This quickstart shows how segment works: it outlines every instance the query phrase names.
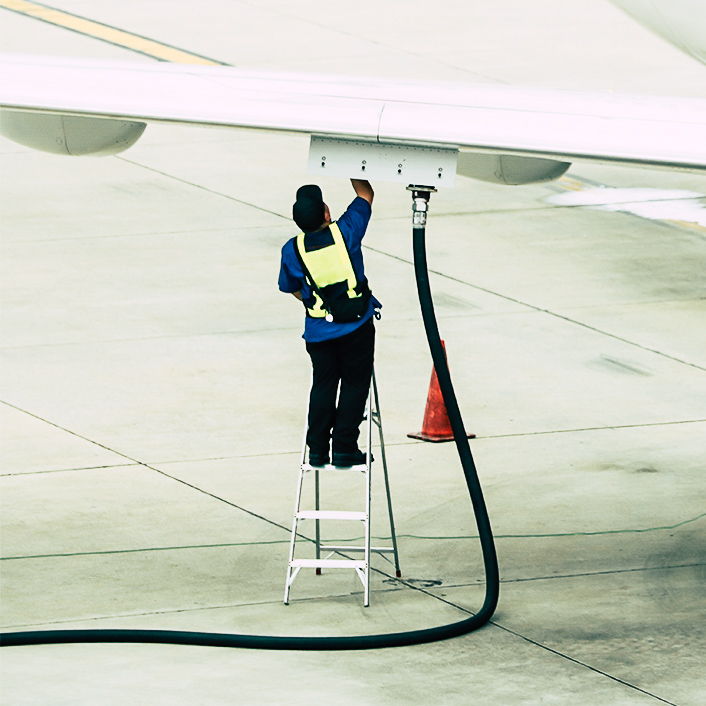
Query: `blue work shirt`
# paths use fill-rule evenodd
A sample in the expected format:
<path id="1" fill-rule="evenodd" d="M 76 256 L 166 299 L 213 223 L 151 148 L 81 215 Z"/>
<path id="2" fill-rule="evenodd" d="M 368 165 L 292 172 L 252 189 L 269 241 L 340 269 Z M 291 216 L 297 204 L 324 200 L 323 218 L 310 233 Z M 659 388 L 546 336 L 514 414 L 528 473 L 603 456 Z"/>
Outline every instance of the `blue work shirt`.
<path id="1" fill-rule="evenodd" d="M 337 223 L 347 247 L 353 268 L 359 282 L 365 278 L 361 243 L 371 216 L 371 206 L 364 198 L 356 197 L 342 216 L 338 219 Z M 295 293 L 301 291 L 304 304 L 311 306 L 315 302 L 311 290 L 307 283 L 295 250 L 296 235 L 283 246 L 278 284 L 281 291 L 287 293 Z M 329 322 L 324 318 L 306 317 L 303 338 L 308 342 L 319 342 L 340 337 L 352 332 L 370 319 L 381 306 L 380 302 L 373 296 L 370 300 L 368 311 L 359 321 L 344 323 Z M 325 228 L 322 232 L 307 233 L 305 237 L 308 244 L 316 245 L 317 238 L 327 238 Z"/>

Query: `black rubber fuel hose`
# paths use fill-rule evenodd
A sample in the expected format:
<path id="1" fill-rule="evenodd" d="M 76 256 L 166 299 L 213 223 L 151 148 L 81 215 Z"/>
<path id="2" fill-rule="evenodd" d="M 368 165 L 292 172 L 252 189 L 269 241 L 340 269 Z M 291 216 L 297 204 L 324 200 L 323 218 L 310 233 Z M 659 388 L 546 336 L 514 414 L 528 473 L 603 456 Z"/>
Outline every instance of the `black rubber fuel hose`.
<path id="1" fill-rule="evenodd" d="M 486 590 L 484 602 L 478 613 L 458 622 L 431 628 L 387 634 L 335 637 L 303 637 L 267 636 L 156 630 L 123 629 L 49 630 L 12 632 L 0 634 L 0 646 L 11 646 L 68 643 L 153 643 L 277 650 L 359 650 L 420 644 L 438 641 L 467 634 L 485 625 L 491 618 L 497 605 L 499 590 L 498 566 L 491 528 L 481 488 L 456 399 L 434 313 L 426 261 L 425 228 L 415 226 L 413 232 L 415 272 L 422 314 L 431 353 L 473 506 L 480 538 L 484 563 Z"/>

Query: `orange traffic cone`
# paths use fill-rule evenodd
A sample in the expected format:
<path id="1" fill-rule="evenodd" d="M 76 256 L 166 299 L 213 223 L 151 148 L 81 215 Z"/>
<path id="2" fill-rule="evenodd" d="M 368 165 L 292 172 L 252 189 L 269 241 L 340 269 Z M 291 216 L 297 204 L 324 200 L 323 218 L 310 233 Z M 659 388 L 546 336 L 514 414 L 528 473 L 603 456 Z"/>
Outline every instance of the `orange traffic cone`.
<path id="1" fill-rule="evenodd" d="M 411 438 L 434 442 L 453 441 L 454 436 L 440 389 L 435 368 L 433 367 L 421 432 L 415 434 L 411 433 L 406 435 Z M 476 434 L 466 434 L 467 438 L 475 438 Z M 445 352 L 445 346 L 442 340 L 442 344 Z"/>

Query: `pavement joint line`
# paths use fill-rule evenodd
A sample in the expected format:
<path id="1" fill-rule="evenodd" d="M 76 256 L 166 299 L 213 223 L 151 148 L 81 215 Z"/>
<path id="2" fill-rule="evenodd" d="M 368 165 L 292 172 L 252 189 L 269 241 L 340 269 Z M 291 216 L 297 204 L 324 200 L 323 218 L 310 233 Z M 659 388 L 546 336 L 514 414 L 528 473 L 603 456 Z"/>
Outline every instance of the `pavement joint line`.
<path id="1" fill-rule="evenodd" d="M 267 328 L 205 332 L 198 332 L 138 337 L 109 339 L 111 338 L 52 342 L 46 343 L 30 343 L 11 346 L 0 346 L 0 350 L 10 351 L 15 350 L 57 347 L 74 346 L 85 346 L 106 344 L 177 339 L 187 339 L 205 337 L 236 336 L 258 334 L 278 333 L 290 331 L 300 332 L 300 327 L 289 326 Z"/>
<path id="2" fill-rule="evenodd" d="M 55 243 L 85 241 L 95 241 L 100 242 L 104 240 L 115 239 L 156 237 L 163 236 L 167 237 L 183 235 L 196 235 L 226 233 L 232 233 L 234 228 L 197 228 L 186 230 L 171 230 L 134 233 L 113 233 L 106 235 L 94 235 L 70 236 L 47 238 L 38 238 L 15 240 L 4 237 L 5 246 L 23 246 L 27 244 L 42 243 Z M 261 226 L 255 225 L 238 227 L 239 231 L 263 230 L 272 231 L 279 228 L 285 229 L 286 225 L 277 225 Z"/>
<path id="3" fill-rule="evenodd" d="M 553 648 L 503 625 L 493 619 L 488 622 L 499 629 L 523 640 L 541 649 L 567 660 L 627 687 L 651 697 L 670 706 L 679 706 L 678 704 L 664 699 L 651 692 L 650 692 L 605 671 L 597 668 L 585 662 Z"/>
<path id="4" fill-rule="evenodd" d="M 246 509 L 238 505 L 176 477 L 172 476 L 161 470 L 110 448 L 94 440 L 88 438 L 18 407 L 7 402 L 0 400 L 0 403 L 4 404 L 76 437 L 107 450 L 132 462 L 157 473 L 176 482 L 217 500 L 286 531 L 291 533 L 291 529 L 256 513 Z"/>
<path id="5" fill-rule="evenodd" d="M 205 606 L 196 606 L 188 608 L 149 611 L 136 613 L 124 613 L 116 615 L 107 615 L 78 618 L 72 618 L 61 620 L 50 620 L 38 623 L 27 623 L 5 626 L 12 631 L 22 628 L 75 623 L 128 619 L 138 617 L 143 617 L 201 612 L 217 610 L 245 608 L 275 605 L 279 605 L 283 602 L 280 597 L 267 600 Z M 348 592 L 300 598 L 292 597 L 291 603 L 316 602 L 347 598 L 363 594 L 362 589 Z M 400 588 L 391 587 L 375 588 L 371 587 L 371 591 L 376 594 L 398 592 Z"/>
<path id="6" fill-rule="evenodd" d="M 120 549 L 96 551 L 74 552 L 33 555 L 0 557 L 0 561 L 30 560 L 43 559 L 100 556 L 107 556 L 123 554 L 132 554 L 168 551 L 227 548 L 243 546 L 256 546 L 280 544 L 289 544 L 291 539 L 267 540 L 247 542 L 195 545 L 188 545 L 164 547 L 149 547 L 129 549 Z M 310 539 L 300 535 L 299 539 Z M 309 541 L 314 542 L 311 538 Z"/>
<path id="7" fill-rule="evenodd" d="M 524 583 L 539 581 L 545 581 L 580 578 L 591 578 L 601 576 L 607 576 L 658 571 L 669 571 L 681 569 L 699 568 L 706 566 L 705 562 L 696 562 L 692 563 L 658 566 L 649 566 L 610 570 L 592 571 L 570 574 L 563 574 L 547 576 L 542 576 L 518 578 L 501 578 L 499 583 L 504 584 Z M 434 590 L 442 591 L 446 589 L 464 588 L 466 587 L 470 588 L 481 585 L 479 579 L 474 583 L 469 583 L 465 582 L 457 583 L 446 583 L 428 588 Z"/>
<path id="8" fill-rule="evenodd" d="M 61 473 L 70 473 L 83 471 L 138 467 L 143 465 L 134 461 L 134 463 L 118 464 L 85 467 L 39 470 L 35 471 L 0 473 L 0 478 L 5 477 L 19 477 L 39 475 Z"/>
<path id="9" fill-rule="evenodd" d="M 622 307 L 650 307 L 661 304 L 668 304 L 695 303 L 703 301 L 705 297 L 696 295 L 682 298 L 665 298 L 646 300 L 625 300 L 618 303 Z M 569 309 L 578 311 L 593 310 L 599 310 L 607 308 L 604 304 L 586 304 L 582 305 L 572 305 Z"/>
<path id="10" fill-rule="evenodd" d="M 7 406 L 45 423 L 71 435 L 88 442 L 128 460 L 134 464 L 144 466 L 150 468 L 145 464 L 143 464 L 137 460 L 104 445 L 94 440 L 90 439 L 57 424 L 4 400 L 0 400 L 0 404 L 3 404 Z"/>
<path id="11" fill-rule="evenodd" d="M 644 533 L 648 532 L 673 530 L 698 521 L 706 517 L 706 513 L 702 513 L 672 525 L 643 528 L 630 528 L 615 530 L 608 530 L 585 532 L 551 533 L 535 534 L 494 534 L 494 539 L 534 539 L 591 536 L 601 536 L 617 534 Z M 479 535 L 441 536 L 428 536 L 408 534 L 397 534 L 397 538 L 407 538 L 425 540 L 452 540 L 479 539 Z M 390 539 L 390 537 L 375 537 L 381 540 Z M 355 538 L 347 541 L 357 541 Z"/>
<path id="12" fill-rule="evenodd" d="M 648 422 L 637 424 L 613 425 L 598 427 L 594 427 L 537 431 L 527 432 L 518 432 L 506 434 L 486 435 L 477 435 L 476 440 L 481 439 L 498 439 L 516 437 L 549 435 L 552 434 L 577 433 L 639 428 L 647 428 L 688 424 L 698 424 L 706 422 L 706 419 L 694 419 L 692 420 L 679 420 L 656 422 Z M 411 443 L 420 443 L 418 442 L 408 442 Z"/>
<path id="13" fill-rule="evenodd" d="M 63 558 L 171 551 L 259 546 L 291 543 L 289 539 L 280 540 L 261 540 L 242 542 L 233 542 L 213 544 L 188 545 L 107 550 L 0 557 L 0 561 L 31 560 L 53 558 Z M 531 534 L 521 535 L 494 535 L 494 539 L 535 539 L 589 536 L 599 536 L 673 530 L 702 519 L 706 513 L 671 526 L 637 529 L 612 530 L 592 532 L 564 533 L 536 535 Z M 502 582 L 509 582 L 566 578 L 630 572 L 706 566 L 705 563 L 696 563 L 626 569 L 618 569 L 607 571 L 596 571 L 573 574 L 531 577 L 524 579 L 503 579 Z M 421 536 L 406 534 L 398 534 L 397 539 L 407 539 L 441 541 L 476 540 L 480 538 L 476 535 L 458 536 Z M 326 540 L 331 542 L 362 541 L 363 537 Z M 298 539 L 314 543 L 315 540 L 297 532 Z M 371 539 L 384 541 L 392 538 L 384 536 L 378 536 Z M 345 554 L 345 548 L 335 553 Z M 468 584 L 456 584 L 462 586 Z"/>
<path id="14" fill-rule="evenodd" d="M 132 463 L 126 464 L 116 464 L 115 467 L 130 466 L 134 465 L 142 466 L 161 473 L 160 469 L 152 467 L 160 465 L 226 460 L 244 459 L 297 454 L 301 451 L 286 451 L 236 456 L 209 457 L 193 459 L 181 459 L 147 462 L 139 461 L 68 429 L 4 400 L 0 400 L 0 403 L 74 436 L 125 458 Z M 499 435 L 486 435 L 478 436 L 476 441 L 486 439 L 498 439 L 516 437 L 590 432 L 638 428 L 646 428 L 687 424 L 698 424 L 706 422 L 706 419 L 696 419 L 626 425 L 613 425 L 609 426 L 527 432 L 521 432 Z M 388 442 L 387 446 L 401 446 L 420 445 L 419 441 L 402 441 L 398 442 Z M 91 470 L 87 469 L 60 469 L 46 472 L 57 472 L 81 470 Z M 1 474 L 6 476 L 29 475 L 32 473 L 18 473 L 16 474 Z M 114 466 L 105 466 L 109 468 Z"/>
<path id="15" fill-rule="evenodd" d="M 582 578 L 591 578 L 601 576 L 613 576 L 627 574 L 698 568 L 706 566 L 704 562 L 689 563 L 659 566 L 650 566 L 594 571 L 587 571 L 578 573 L 516 578 L 500 578 L 500 584 L 509 584 Z M 225 548 L 237 546 L 248 546 L 276 544 L 289 544 L 289 540 L 270 541 L 214 545 L 210 545 L 119 550 L 26 556 L 2 557 L 0 561 L 27 560 L 99 556 L 135 553 L 192 549 Z M 410 582 L 418 579 L 397 577 L 371 565 L 371 571 L 386 577 L 390 584 L 402 584 L 411 589 L 427 593 L 434 590 L 440 591 L 458 588 L 472 588 L 482 586 L 482 582 L 479 578 L 475 582 L 443 583 L 433 586 L 420 586 Z M 466 612 L 473 612 L 448 600 L 443 601 Z M 440 600 L 446 598 L 430 592 L 430 596 Z M 300 536 L 300 538 L 314 543 L 314 539 Z M 345 549 L 335 553 L 346 557 Z"/>
<path id="16" fill-rule="evenodd" d="M 611 333 L 572 318 L 527 302 L 522 301 L 513 297 L 499 293 L 434 269 L 428 268 L 429 273 L 486 293 L 528 308 L 540 313 L 545 314 L 605 336 L 684 365 L 706 372 L 706 367 L 679 358 Z M 411 261 L 407 259 L 364 244 L 366 249 L 402 262 L 411 265 Z"/>
<path id="17" fill-rule="evenodd" d="M 558 579 L 585 578 L 591 578 L 597 576 L 617 575 L 633 573 L 639 573 L 655 571 L 662 571 L 702 567 L 706 566 L 705 562 L 696 562 L 692 563 L 660 566 L 650 566 L 612 570 L 608 570 L 551 576 L 542 576 L 501 580 L 501 583 L 521 583 L 535 581 L 548 581 Z"/>
<path id="18" fill-rule="evenodd" d="M 37 348 L 92 345 L 96 344 L 117 343 L 125 343 L 143 341 L 196 338 L 201 337 L 236 336 L 258 334 L 279 333 L 289 331 L 300 331 L 299 326 L 288 326 L 284 326 L 253 329 L 235 329 L 220 331 L 192 332 L 123 338 L 112 338 L 81 340 L 75 340 L 41 343 L 27 343 L 15 345 L 0 345 L 0 350 L 19 350 L 27 348 Z M 437 314 L 437 319 L 444 321 L 468 318 L 503 316 L 528 315 L 536 312 L 473 312 L 475 313 L 451 314 Z M 645 347 L 644 350 L 662 355 L 675 361 L 701 369 L 706 370 L 695 364 L 688 363 Z M 412 317 L 403 319 L 395 319 L 393 323 L 412 321 Z M 641 345 L 625 340 L 624 342 L 642 348 Z M 680 301 L 699 301 L 698 298 L 693 300 L 677 300 Z M 595 329 L 599 334 L 604 332 Z M 606 333 L 607 337 L 613 334 Z"/>
<path id="19" fill-rule="evenodd" d="M 187 185 L 204 191 L 211 194 L 225 198 L 240 204 L 277 217 L 290 222 L 290 218 L 274 211 L 256 205 L 227 194 L 209 188 L 185 179 L 176 176 L 127 158 L 118 156 L 114 158 L 125 162 Z"/>
<path id="20" fill-rule="evenodd" d="M 181 479 L 171 475 L 157 468 L 148 464 L 140 464 L 163 476 L 203 494 L 228 505 L 253 517 L 264 521 L 291 534 L 291 528 L 288 527 L 236 504 L 226 499 Z M 300 538 L 307 539 L 303 534 Z"/>
<path id="21" fill-rule="evenodd" d="M 665 700 L 658 696 L 624 680 L 578 659 L 574 658 L 567 654 L 559 651 L 503 625 L 496 620 L 492 619 L 487 623 L 505 632 L 523 640 L 532 645 L 578 665 L 623 685 L 657 699 L 672 706 L 677 706 L 679 705 Z M 414 586 L 406 583 L 404 584 L 429 596 L 436 597 L 443 602 L 459 610 L 471 615 L 475 615 L 475 613 L 452 602 L 447 600 L 442 596 L 435 596 L 430 590 L 424 587 Z M 394 580 L 404 582 L 403 578 Z"/>
<path id="22" fill-rule="evenodd" d="M 699 424 L 706 423 L 706 419 L 682 420 L 644 423 L 638 424 L 615 425 L 596 427 L 520 432 L 505 434 L 478 434 L 474 441 L 489 440 L 519 437 L 528 437 L 558 434 L 565 434 L 640 428 L 647 428 L 688 424 Z M 229 456 L 209 457 L 152 461 L 148 462 L 155 466 L 176 464 L 261 458 L 281 456 L 301 455 L 301 450 L 285 451 L 281 451 Z M 417 440 L 386 441 L 386 447 L 400 447 L 417 446 L 425 443 Z M 375 443 L 372 448 L 379 448 L 379 443 Z"/>

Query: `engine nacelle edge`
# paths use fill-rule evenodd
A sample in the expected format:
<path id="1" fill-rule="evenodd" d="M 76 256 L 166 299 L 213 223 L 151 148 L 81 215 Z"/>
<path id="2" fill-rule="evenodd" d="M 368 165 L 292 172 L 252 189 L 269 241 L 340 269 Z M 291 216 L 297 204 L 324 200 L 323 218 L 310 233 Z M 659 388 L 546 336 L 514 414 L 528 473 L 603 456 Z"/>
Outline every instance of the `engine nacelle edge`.
<path id="1" fill-rule="evenodd" d="M 558 179 L 569 169 L 571 163 L 542 158 L 500 154 L 493 154 L 474 152 L 460 152 L 458 156 L 457 173 L 463 176 L 491 183 L 510 185 L 517 185 L 542 183 Z"/>
<path id="2" fill-rule="evenodd" d="M 139 139 L 146 127 L 146 123 L 108 118 L 97 118 L 57 114 L 24 112 L 26 111 L 0 110 L 0 132 L 4 137 L 31 148 L 55 154 L 79 156 L 86 155 L 104 156 L 117 154 L 129 148 Z"/>

